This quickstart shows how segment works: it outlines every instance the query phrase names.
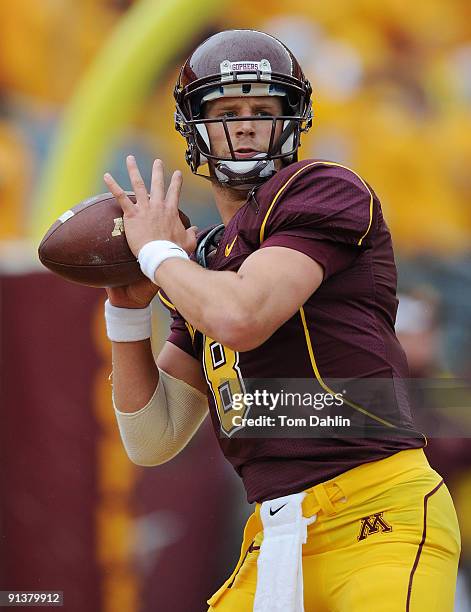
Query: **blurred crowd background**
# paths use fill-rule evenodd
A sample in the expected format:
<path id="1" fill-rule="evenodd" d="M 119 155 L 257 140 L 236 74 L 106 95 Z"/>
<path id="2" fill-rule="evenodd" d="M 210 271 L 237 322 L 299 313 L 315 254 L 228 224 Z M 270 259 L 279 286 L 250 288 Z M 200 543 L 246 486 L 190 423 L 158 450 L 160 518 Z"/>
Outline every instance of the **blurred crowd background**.
<path id="1" fill-rule="evenodd" d="M 199 18 L 188 15 L 189 1 L 175 0 L 173 22 L 165 22 L 167 2 L 120 0 L 18 0 L 0 3 L 0 281 L 2 396 L 0 400 L 0 588 L 64 589 L 67 610 L 192 612 L 205 609 L 204 601 L 225 577 L 237 556 L 242 523 L 249 512 L 240 483 L 224 463 L 207 427 L 203 428 L 182 456 L 163 468 L 143 469 L 130 465 L 119 444 L 110 403 L 110 356 L 101 321 L 102 291 L 71 286 L 41 269 L 34 255 L 39 236 L 58 216 L 57 204 L 47 206 L 59 193 L 63 211 L 92 194 L 106 191 L 101 178 L 106 169 L 128 188 L 124 155 L 134 153 L 148 180 L 153 158 L 162 157 L 169 175 L 177 167 L 185 173 L 182 207 L 199 227 L 218 221 L 206 182 L 193 176 L 184 162 L 185 143 L 173 128 L 173 89 L 181 63 L 197 44 L 215 31 L 231 28 L 256 28 L 277 36 L 296 54 L 314 88 L 314 126 L 302 142 L 301 157 L 327 158 L 351 166 L 371 184 L 381 200 L 394 241 L 399 273 L 400 306 L 396 328 L 410 359 L 412 378 L 471 378 L 471 4 L 465 0 L 418 0 L 412 5 L 391 0 L 333 0 L 321 3 L 239 0 L 235 2 L 194 1 Z M 161 11 L 168 39 L 154 41 L 164 49 L 153 73 L 146 55 L 129 64 L 119 77 L 106 107 L 115 121 L 105 136 L 98 131 L 67 165 L 67 133 L 80 138 L 81 120 L 104 103 L 108 73 L 120 68 L 107 60 L 111 48 L 133 46 L 140 30 L 129 26 L 144 9 Z M 462 528 L 463 548 L 456 611 L 469 611 L 471 563 L 471 452 L 468 437 L 432 439 L 427 450 L 431 464 L 445 475 L 456 504 Z M 163 310 L 155 316 L 156 348 L 165 340 L 168 322 Z M 143 63 L 148 65 L 145 82 L 133 100 L 127 99 Z M 88 99 L 86 87 L 101 65 L 103 90 L 98 77 Z M 25 439 L 16 428 L 29 428 Z M 127 112 L 116 112 L 125 103 Z"/>

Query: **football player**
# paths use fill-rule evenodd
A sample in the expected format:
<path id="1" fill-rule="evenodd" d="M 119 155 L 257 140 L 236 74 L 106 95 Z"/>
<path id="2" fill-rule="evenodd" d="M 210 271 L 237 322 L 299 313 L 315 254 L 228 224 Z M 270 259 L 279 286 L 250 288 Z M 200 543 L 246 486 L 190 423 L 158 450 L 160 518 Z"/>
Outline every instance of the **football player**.
<path id="1" fill-rule="evenodd" d="M 187 141 L 186 159 L 193 172 L 209 179 L 222 223 L 196 234 L 194 228 L 184 229 L 177 212 L 183 176 L 177 170 L 165 192 L 162 161 L 155 160 L 149 195 L 133 156 L 127 157 L 127 169 L 138 201 L 134 205 L 111 175 L 105 174 L 106 184 L 122 205 L 127 240 L 148 279 L 132 286 L 109 290 L 105 310 L 108 335 L 113 344 L 113 397 L 120 431 L 129 457 L 139 465 L 157 465 L 170 459 L 185 447 L 209 411 L 223 453 L 243 480 L 249 502 L 258 502 L 245 530 L 240 559 L 230 578 L 209 601 L 210 610 L 274 612 L 338 610 L 342 612 L 452 610 L 460 543 L 456 517 L 448 489 L 424 457 L 425 437 L 413 428 L 407 396 L 400 382 L 407 377 L 407 362 L 394 330 L 396 310 L 396 273 L 391 238 L 377 195 L 357 172 L 333 161 L 297 158 L 301 134 L 311 126 L 311 87 L 295 57 L 284 44 L 268 34 L 251 30 L 230 30 L 211 36 L 194 51 L 182 68 L 175 90 L 177 129 Z M 334 391 L 329 380 L 344 379 L 366 383 L 390 380 L 394 401 L 360 404 L 346 397 L 345 406 L 350 416 L 361 415 L 362 435 L 350 435 L 340 428 L 330 435 L 240 435 L 241 420 L 249 414 L 249 403 L 235 407 L 235 397 L 245 397 L 248 381 L 256 380 L 313 380 L 326 394 Z M 160 297 L 172 314 L 171 333 L 155 364 L 151 349 L 150 302 L 160 286 Z"/>

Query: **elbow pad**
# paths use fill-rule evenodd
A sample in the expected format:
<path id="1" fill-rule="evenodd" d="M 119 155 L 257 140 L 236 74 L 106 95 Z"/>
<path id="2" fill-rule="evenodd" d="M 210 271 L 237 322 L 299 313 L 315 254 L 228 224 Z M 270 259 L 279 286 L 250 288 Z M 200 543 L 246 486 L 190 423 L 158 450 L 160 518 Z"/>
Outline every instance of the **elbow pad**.
<path id="1" fill-rule="evenodd" d="M 130 460 L 139 466 L 154 466 L 167 462 L 180 452 L 188 443 L 202 423 L 208 412 L 207 398 L 204 394 L 183 381 L 171 376 L 159 368 L 159 382 L 153 395 L 146 406 L 134 413 L 123 413 L 117 409 L 113 399 L 114 408 L 122 441 Z"/>

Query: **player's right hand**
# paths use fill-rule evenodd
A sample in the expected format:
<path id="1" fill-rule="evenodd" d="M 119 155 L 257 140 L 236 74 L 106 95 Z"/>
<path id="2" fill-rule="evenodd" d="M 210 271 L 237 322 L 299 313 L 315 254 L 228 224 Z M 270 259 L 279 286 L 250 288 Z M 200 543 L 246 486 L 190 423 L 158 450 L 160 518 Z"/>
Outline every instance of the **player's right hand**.
<path id="1" fill-rule="evenodd" d="M 132 202 L 124 190 L 109 173 L 105 173 L 104 180 L 108 188 L 122 208 L 126 238 L 129 247 L 136 257 L 144 245 L 155 240 L 167 240 L 176 244 L 189 254 L 196 249 L 196 228 L 193 226 L 187 229 L 181 220 L 178 207 L 183 178 L 180 171 L 175 171 L 165 194 L 164 170 L 162 160 L 156 159 L 153 164 L 150 195 L 147 189 L 136 162 L 134 156 L 128 154 L 126 161 L 130 182 L 136 196 L 136 203 Z"/>
<path id="2" fill-rule="evenodd" d="M 106 290 L 110 303 L 114 306 L 124 308 L 144 308 L 148 306 L 160 288 L 146 277 L 132 284 L 120 287 L 106 288 Z"/>

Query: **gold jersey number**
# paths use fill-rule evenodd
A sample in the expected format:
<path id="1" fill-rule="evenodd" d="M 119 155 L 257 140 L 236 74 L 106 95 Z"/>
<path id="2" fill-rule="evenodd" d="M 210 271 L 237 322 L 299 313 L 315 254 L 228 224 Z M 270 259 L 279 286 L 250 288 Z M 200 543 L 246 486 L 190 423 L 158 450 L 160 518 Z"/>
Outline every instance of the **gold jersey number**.
<path id="1" fill-rule="evenodd" d="M 233 417 L 237 415 L 244 416 L 245 409 L 236 410 L 232 407 L 234 394 L 245 394 L 245 388 L 239 365 L 239 353 L 206 336 L 204 337 L 203 368 L 207 382 L 211 389 L 216 406 L 222 430 L 229 436 L 238 428 L 232 422 Z"/>

